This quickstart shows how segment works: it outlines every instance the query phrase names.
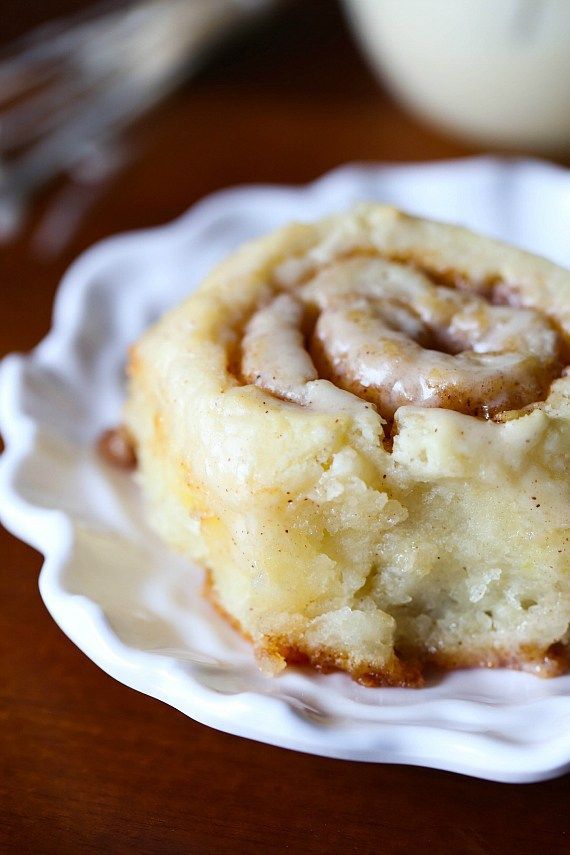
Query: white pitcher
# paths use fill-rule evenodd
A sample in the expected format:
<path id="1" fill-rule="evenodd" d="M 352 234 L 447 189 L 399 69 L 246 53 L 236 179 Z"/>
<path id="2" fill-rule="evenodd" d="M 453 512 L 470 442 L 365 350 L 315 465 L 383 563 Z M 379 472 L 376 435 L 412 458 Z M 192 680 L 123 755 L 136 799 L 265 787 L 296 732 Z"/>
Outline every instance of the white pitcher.
<path id="1" fill-rule="evenodd" d="M 417 114 L 444 127 L 485 143 L 546 151 L 570 149 L 570 0 L 345 0 L 352 25 L 371 64 L 399 99 Z"/>

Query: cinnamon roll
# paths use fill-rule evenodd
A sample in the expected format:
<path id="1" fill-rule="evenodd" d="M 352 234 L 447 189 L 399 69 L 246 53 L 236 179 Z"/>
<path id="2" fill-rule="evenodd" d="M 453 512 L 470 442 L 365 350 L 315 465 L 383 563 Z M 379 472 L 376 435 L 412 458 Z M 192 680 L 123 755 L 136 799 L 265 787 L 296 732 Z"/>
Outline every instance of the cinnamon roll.
<path id="1" fill-rule="evenodd" d="M 245 246 L 214 271 L 196 294 L 153 327 L 132 350 L 125 424 L 133 439 L 151 522 L 167 542 L 207 569 L 207 592 L 217 606 L 252 643 L 262 670 L 275 675 L 289 663 L 307 662 L 320 669 L 341 669 L 369 685 L 422 685 L 425 667 L 507 666 L 549 677 L 567 670 L 570 610 L 570 273 L 545 260 L 457 227 L 418 219 L 378 204 L 308 225 L 295 224 Z"/>

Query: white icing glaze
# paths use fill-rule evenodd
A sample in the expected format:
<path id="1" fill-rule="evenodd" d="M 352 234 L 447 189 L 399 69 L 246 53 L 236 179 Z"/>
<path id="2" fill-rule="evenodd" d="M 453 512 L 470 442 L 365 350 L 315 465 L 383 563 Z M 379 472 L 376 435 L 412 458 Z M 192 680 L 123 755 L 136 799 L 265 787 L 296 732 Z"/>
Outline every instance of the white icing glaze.
<path id="1" fill-rule="evenodd" d="M 285 399 L 303 403 L 302 386 L 318 377 L 314 362 L 306 349 L 302 332 L 304 311 L 320 312 L 312 339 L 312 354 L 323 374 L 339 386 L 374 403 L 382 416 L 390 419 L 401 405 L 440 407 L 486 417 L 539 400 L 559 369 L 559 338 L 548 320 L 537 310 L 492 305 L 481 296 L 434 284 L 428 277 L 408 265 L 368 256 L 341 259 L 331 264 L 328 249 L 321 247 L 320 257 L 329 263 L 296 289 L 292 274 L 307 276 L 307 265 L 298 260 L 287 276 L 289 291 L 255 313 L 247 328 L 243 344 L 243 378 Z"/>

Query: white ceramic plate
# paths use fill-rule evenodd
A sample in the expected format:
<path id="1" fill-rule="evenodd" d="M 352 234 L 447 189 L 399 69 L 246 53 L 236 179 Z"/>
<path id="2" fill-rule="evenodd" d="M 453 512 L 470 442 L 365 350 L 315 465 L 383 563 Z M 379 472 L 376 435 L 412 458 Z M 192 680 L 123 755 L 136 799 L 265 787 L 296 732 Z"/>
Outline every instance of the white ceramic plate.
<path id="1" fill-rule="evenodd" d="M 325 676 L 291 668 L 277 679 L 264 678 L 256 669 L 249 646 L 232 631 L 200 596 L 201 572 L 168 553 L 146 528 L 134 479 L 103 464 L 93 450 L 99 431 L 118 422 L 123 394 L 123 370 L 126 348 L 152 320 L 194 288 L 214 263 L 247 238 L 263 233 L 293 218 L 310 220 L 365 199 L 378 199 L 424 215 L 459 222 L 516 243 L 570 266 L 570 173 L 532 160 L 513 163 L 479 159 L 403 167 L 348 166 L 304 188 L 253 187 L 223 191 L 204 200 L 173 225 L 105 240 L 78 260 L 65 277 L 56 300 L 52 332 L 29 356 L 8 356 L 0 372 L 0 426 L 7 445 L 0 466 L 0 512 L 6 527 L 46 555 L 40 578 L 41 595 L 60 628 L 99 666 L 119 681 L 168 703 L 201 722 L 230 733 L 297 750 L 339 758 L 429 766 L 501 781 L 526 782 L 554 776 L 570 768 L 570 676 L 544 681 L 527 674 L 480 670 L 451 673 L 421 690 L 363 688 L 341 673 Z"/>

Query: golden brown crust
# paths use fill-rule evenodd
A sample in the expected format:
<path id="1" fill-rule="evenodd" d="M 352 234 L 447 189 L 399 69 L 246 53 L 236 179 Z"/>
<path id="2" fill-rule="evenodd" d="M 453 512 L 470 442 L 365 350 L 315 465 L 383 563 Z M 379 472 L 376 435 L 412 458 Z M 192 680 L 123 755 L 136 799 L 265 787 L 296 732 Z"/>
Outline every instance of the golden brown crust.
<path id="1" fill-rule="evenodd" d="M 282 658 L 288 665 L 307 666 L 321 673 L 346 672 L 357 682 L 368 687 L 422 688 L 425 684 L 427 672 L 433 669 L 440 673 L 454 670 L 483 668 L 492 669 L 506 669 L 529 672 L 545 679 L 560 676 L 570 671 L 570 645 L 558 643 L 544 649 L 537 646 L 524 645 L 512 649 L 489 647 L 485 649 L 448 652 L 429 653 L 421 650 L 401 652 L 382 670 L 351 669 L 346 657 L 340 653 L 335 654 L 328 650 L 309 650 L 276 637 L 265 637 L 262 648 L 257 644 L 258 654 Z M 253 639 L 236 618 L 223 607 L 216 592 L 211 570 L 205 569 L 203 593 L 219 615 L 245 640 L 251 643 Z"/>
<path id="2" fill-rule="evenodd" d="M 511 649 L 490 647 L 486 649 L 465 651 L 467 652 L 439 653 L 430 655 L 425 658 L 424 662 L 444 671 L 460 669 L 485 668 L 495 669 L 502 668 L 533 673 L 541 677 L 547 678 L 559 676 L 566 673 L 570 670 L 570 646 L 557 643 L 545 648 L 528 645 L 522 645 L 518 648 Z"/>
<path id="3" fill-rule="evenodd" d="M 394 658 L 390 666 L 381 671 L 369 671 L 361 669 L 350 669 L 346 657 L 339 653 L 335 655 L 328 650 L 309 651 L 277 637 L 266 637 L 262 645 L 256 645 L 258 654 L 265 656 L 282 658 L 289 665 L 309 666 L 322 673 L 341 671 L 348 672 L 355 681 L 370 687 L 410 687 L 419 688 L 425 684 L 419 663 L 411 657 L 405 661 Z M 223 607 L 216 592 L 211 572 L 206 567 L 202 593 L 219 615 L 245 640 L 252 643 L 253 639 L 236 618 Z"/>
<path id="4" fill-rule="evenodd" d="M 452 227 L 417 220 L 376 205 L 320 224 L 294 226 L 246 247 L 216 270 L 188 303 L 169 315 L 139 342 L 131 361 L 131 393 L 124 417 L 137 442 L 141 482 L 148 497 L 151 522 L 168 543 L 212 571 L 217 609 L 253 642 L 261 669 L 276 674 L 289 662 L 307 662 L 320 670 L 340 669 L 371 685 L 419 685 L 427 668 L 512 667 L 548 676 L 568 669 L 567 650 L 552 645 L 567 638 L 570 615 L 570 488 L 567 465 L 570 453 L 570 388 L 567 375 L 523 398 L 532 404 L 487 421 L 473 417 L 472 399 L 466 403 L 470 416 L 442 406 L 399 406 L 392 426 L 369 404 L 366 388 L 348 391 L 324 379 L 307 379 L 302 360 L 268 359 L 255 372 L 243 364 L 248 333 L 259 333 L 259 317 L 285 296 L 308 307 L 293 331 L 309 349 L 315 321 L 310 309 L 321 305 L 315 283 L 327 266 L 358 253 L 408 265 L 410 272 L 389 268 L 385 289 L 394 289 L 392 310 L 386 309 L 386 324 L 400 325 L 418 345 L 453 356 L 462 335 L 433 322 L 426 296 L 424 325 L 397 300 L 400 284 L 413 302 L 418 271 L 430 278 L 445 305 L 464 304 L 443 292 L 450 288 L 482 296 L 492 304 L 531 308 L 545 318 L 539 342 L 570 335 L 570 274 L 547 262 Z M 331 293 L 352 294 L 346 277 L 326 285 Z M 458 322 L 471 321 L 483 328 L 484 311 Z M 290 342 L 289 326 L 269 326 Z M 273 366 L 287 368 L 278 386 Z M 353 350 L 361 341 L 356 330 L 348 341 Z M 257 384 L 265 372 L 271 382 Z"/>
<path id="5" fill-rule="evenodd" d="M 421 688 L 425 682 L 419 661 L 413 658 L 403 661 L 395 657 L 381 670 L 371 670 L 360 668 L 352 668 L 345 655 L 328 650 L 307 650 L 300 646 L 295 646 L 286 641 L 275 638 L 267 638 L 264 652 L 282 657 L 288 664 L 297 665 L 307 665 L 322 673 L 329 673 L 337 671 L 343 671 L 347 673 L 357 682 L 369 687 L 382 687 Z"/>

